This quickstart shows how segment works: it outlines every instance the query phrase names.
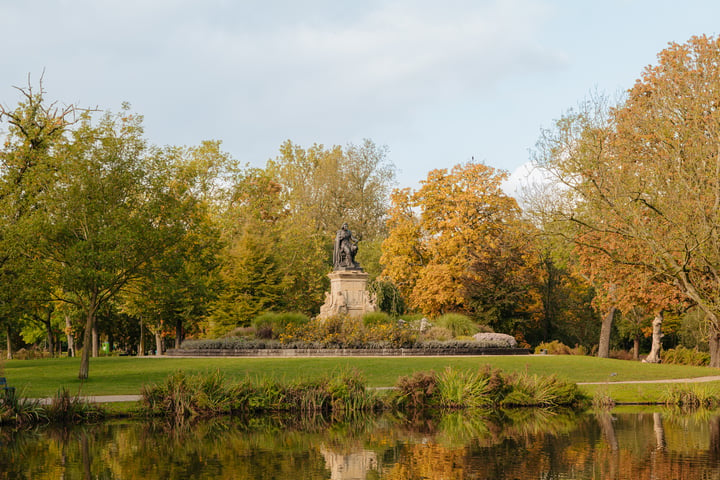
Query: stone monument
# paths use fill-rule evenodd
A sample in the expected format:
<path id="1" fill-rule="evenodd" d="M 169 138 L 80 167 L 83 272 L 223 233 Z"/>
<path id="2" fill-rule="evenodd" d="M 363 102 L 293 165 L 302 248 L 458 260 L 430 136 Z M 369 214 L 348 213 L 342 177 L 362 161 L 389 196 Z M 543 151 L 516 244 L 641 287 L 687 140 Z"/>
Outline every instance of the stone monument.
<path id="1" fill-rule="evenodd" d="M 361 317 L 366 313 L 376 311 L 374 296 L 367 291 L 367 275 L 355 260 L 359 239 L 355 238 L 345 222 L 337 233 L 334 241 L 333 258 L 333 271 L 328 275 L 331 282 L 331 291 L 325 293 L 325 302 L 321 307 L 318 318 L 325 318 L 341 314 L 356 318 Z"/>

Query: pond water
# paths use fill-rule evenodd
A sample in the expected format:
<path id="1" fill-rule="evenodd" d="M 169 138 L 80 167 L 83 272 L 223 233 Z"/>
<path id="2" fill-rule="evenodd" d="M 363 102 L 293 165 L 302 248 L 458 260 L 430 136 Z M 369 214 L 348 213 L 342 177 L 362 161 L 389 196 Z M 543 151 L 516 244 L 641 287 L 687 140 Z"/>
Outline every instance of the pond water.
<path id="1" fill-rule="evenodd" d="M 67 429 L 45 428 L 27 431 L 0 430 L 0 479 L 327 479 L 340 480 L 391 479 L 534 479 L 675 479 L 679 480 L 720 479 L 720 415 L 704 411 L 687 416 L 671 410 L 637 413 L 554 413 L 528 409 L 490 414 L 463 412 L 431 417 L 405 418 L 386 416 L 333 421 L 321 417 L 296 419 L 278 417 L 219 419 L 175 425 L 162 422 L 117 421 Z"/>

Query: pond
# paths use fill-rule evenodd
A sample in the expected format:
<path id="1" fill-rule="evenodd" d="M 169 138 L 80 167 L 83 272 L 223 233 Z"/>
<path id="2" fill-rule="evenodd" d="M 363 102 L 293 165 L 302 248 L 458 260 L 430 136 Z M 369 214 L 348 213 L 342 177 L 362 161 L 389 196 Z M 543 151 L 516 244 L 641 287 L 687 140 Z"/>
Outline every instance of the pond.
<path id="1" fill-rule="evenodd" d="M 720 479 L 720 415 L 702 411 L 688 416 L 671 410 L 639 412 L 569 413 L 527 409 L 486 414 L 479 412 L 457 412 L 433 417 L 421 416 L 406 418 L 391 415 L 335 421 L 324 418 L 267 417 L 247 419 L 218 419 L 174 425 L 163 422 L 116 421 L 68 429 L 46 428 L 27 431 L 0 430 L 0 479 L 326 479 L 341 480 L 382 479 L 633 479 Z"/>

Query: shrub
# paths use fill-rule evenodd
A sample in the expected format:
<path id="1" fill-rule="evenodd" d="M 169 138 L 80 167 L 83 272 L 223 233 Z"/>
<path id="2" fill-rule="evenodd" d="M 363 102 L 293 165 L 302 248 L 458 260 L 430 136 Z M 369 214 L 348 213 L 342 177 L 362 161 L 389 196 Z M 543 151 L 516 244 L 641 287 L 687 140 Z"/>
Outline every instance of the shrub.
<path id="1" fill-rule="evenodd" d="M 231 337 L 252 338 L 256 338 L 256 329 L 253 327 L 237 327 L 230 332 L 224 337 Z"/>
<path id="2" fill-rule="evenodd" d="M 445 328 L 452 332 L 453 336 L 457 337 L 460 336 L 469 336 L 478 332 L 478 327 L 470 318 L 464 315 L 455 313 L 443 315 L 434 321 L 435 325 L 441 327 Z"/>
<path id="3" fill-rule="evenodd" d="M 257 338 L 264 339 L 277 339 L 289 326 L 298 327 L 307 324 L 310 318 L 301 313 L 280 313 L 266 312 L 252 319 L 252 327 L 255 329 Z"/>
<path id="4" fill-rule="evenodd" d="M 393 401 L 400 408 L 406 408 L 417 409 L 426 407 L 431 405 L 435 400 L 438 379 L 434 371 L 428 372 L 416 372 L 409 376 L 401 376 L 396 382 Z"/>
<path id="5" fill-rule="evenodd" d="M 550 342 L 542 342 L 535 348 L 534 353 L 536 354 L 540 354 L 542 350 L 546 350 L 548 354 L 557 355 L 573 355 L 573 350 L 569 347 L 558 340 L 554 340 Z"/>
<path id="6" fill-rule="evenodd" d="M 478 333 L 473 336 L 473 340 L 483 347 L 490 347 L 513 348 L 517 347 L 517 341 L 513 336 L 500 333 Z"/>
<path id="7" fill-rule="evenodd" d="M 675 348 L 664 351 L 661 356 L 663 364 L 664 363 L 700 366 L 705 366 L 709 365 L 710 359 L 709 353 L 701 352 L 696 349 L 690 349 L 680 345 Z"/>
<path id="8" fill-rule="evenodd" d="M 391 316 L 384 312 L 370 312 L 363 315 L 362 319 L 363 325 L 367 327 L 377 325 L 382 325 L 387 324 L 391 325 L 397 322 Z"/>
<path id="9" fill-rule="evenodd" d="M 434 341 L 445 341 L 450 340 L 453 336 L 452 332 L 448 329 L 443 327 L 433 326 L 423 333 L 423 337 L 427 340 Z"/>

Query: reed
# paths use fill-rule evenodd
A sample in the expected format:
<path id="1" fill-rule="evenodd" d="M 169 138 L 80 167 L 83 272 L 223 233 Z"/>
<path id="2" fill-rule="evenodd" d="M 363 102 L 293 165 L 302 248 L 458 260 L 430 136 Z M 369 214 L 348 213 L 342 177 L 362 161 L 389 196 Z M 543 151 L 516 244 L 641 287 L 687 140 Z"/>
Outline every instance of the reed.
<path id="1" fill-rule="evenodd" d="M 98 421 L 105 417 L 105 410 L 96 404 L 91 403 L 77 395 L 71 395 L 69 391 L 65 388 L 60 388 L 51 399 L 49 404 L 45 407 L 45 416 L 49 422 L 61 424 L 73 424 Z"/>
<path id="2" fill-rule="evenodd" d="M 179 417 L 211 416 L 232 413 L 266 413 L 295 412 L 304 413 L 317 412 L 339 414 L 373 410 L 383 406 L 376 394 L 367 390 L 364 379 L 357 371 L 348 371 L 314 380 L 285 382 L 265 377 L 254 380 L 247 378 L 235 383 L 227 381 L 219 372 L 189 376 L 182 372 L 175 373 L 159 384 L 147 385 L 142 388 L 141 412 L 148 415 Z"/>

